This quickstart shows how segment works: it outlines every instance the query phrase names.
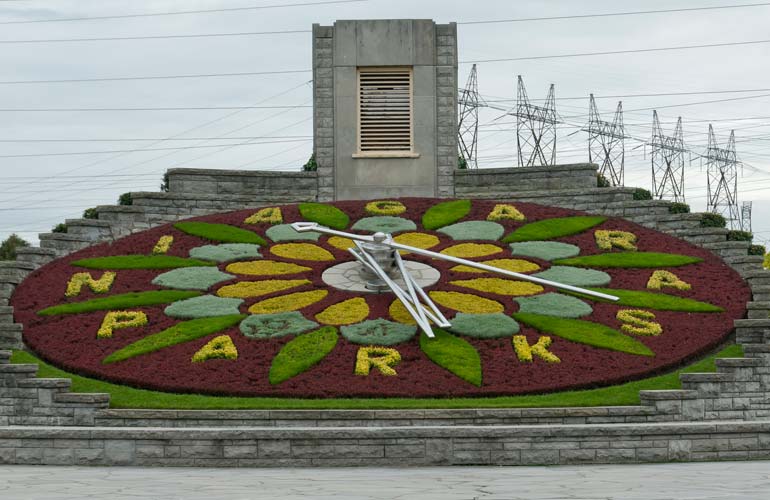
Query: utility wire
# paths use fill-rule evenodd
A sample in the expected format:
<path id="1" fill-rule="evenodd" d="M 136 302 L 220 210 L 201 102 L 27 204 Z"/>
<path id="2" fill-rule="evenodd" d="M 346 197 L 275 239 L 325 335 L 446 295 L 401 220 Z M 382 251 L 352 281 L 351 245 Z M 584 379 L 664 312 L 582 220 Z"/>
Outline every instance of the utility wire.
<path id="1" fill-rule="evenodd" d="M 171 139 L 159 138 L 124 138 L 120 139 L 116 138 L 72 139 L 0 139 L 0 143 L 61 143 L 84 142 L 129 142 L 160 141 L 164 140 L 173 141 L 196 141 L 219 140 L 239 140 L 243 141 L 259 139 L 288 139 L 311 138 L 313 136 L 305 135 L 294 135 L 292 136 L 262 136 L 240 137 L 200 137 Z M 7 179 L 10 177 L 3 177 Z"/>
<path id="2" fill-rule="evenodd" d="M 147 107 L 125 108 L 0 108 L 0 112 L 7 112 L 11 113 L 16 112 L 114 112 L 155 111 L 178 111 L 221 110 L 269 109 L 308 108 L 313 107 L 309 105 L 274 105 L 272 106 L 210 106 L 188 107 Z"/>
<path id="3" fill-rule="evenodd" d="M 638 98 L 673 96 L 682 96 L 693 95 L 716 94 L 739 93 L 764 92 L 769 92 L 770 88 L 760 88 L 758 89 L 746 89 L 724 90 L 702 91 L 672 92 L 635 94 L 613 95 L 602 95 L 594 94 L 594 99 Z M 572 97 L 556 97 L 556 101 L 563 100 L 588 100 L 591 96 L 576 96 Z M 497 99 L 483 99 L 487 102 L 516 102 L 517 98 L 499 98 Z M 543 101 L 546 99 L 534 99 L 530 98 L 529 101 Z"/>
<path id="4" fill-rule="evenodd" d="M 224 33 L 191 34 L 173 35 L 150 35 L 138 36 L 116 37 L 76 38 L 56 39 L 32 39 L 10 40 L 0 40 L 0 44 L 28 44 L 90 42 L 121 41 L 153 40 L 176 39 L 211 38 L 254 36 L 282 35 L 311 33 L 311 30 L 283 30 L 279 31 L 240 32 Z"/>
<path id="5" fill-rule="evenodd" d="M 238 12 L 258 10 L 297 7 L 336 4 L 358 3 L 370 1 L 368 0 L 329 0 L 331 1 L 311 2 L 241 7 L 182 11 L 177 11 L 153 13 L 133 14 L 69 18 L 60 18 L 36 20 L 30 20 L 8 21 L 0 22 L 0 25 L 24 24 L 60 22 L 85 21 L 137 18 L 165 16 L 218 13 L 227 12 Z"/>
<path id="6" fill-rule="evenodd" d="M 250 72 L 228 73 L 200 74 L 178 75 L 145 76 L 135 77 L 121 77 L 99 78 L 72 79 L 50 80 L 0 81 L 0 84 L 4 85 L 27 84 L 72 83 L 119 81 L 155 80 L 168 79 L 205 78 L 218 77 L 237 77 L 248 76 L 290 74 L 309 73 L 313 70 L 307 70 L 286 70 L 272 71 Z"/>

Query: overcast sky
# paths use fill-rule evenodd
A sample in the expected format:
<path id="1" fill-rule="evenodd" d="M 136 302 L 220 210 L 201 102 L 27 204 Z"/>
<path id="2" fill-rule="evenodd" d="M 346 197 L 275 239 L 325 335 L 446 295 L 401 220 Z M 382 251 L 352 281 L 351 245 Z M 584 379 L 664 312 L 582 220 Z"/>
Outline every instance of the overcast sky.
<path id="1" fill-rule="evenodd" d="M 10 41 L 310 30 L 312 23 L 331 24 L 337 19 L 388 18 L 430 18 L 443 23 L 746 4 L 735 0 L 536 1 L 488 0 L 465 2 L 446 0 L 381 0 L 289 7 L 303 0 L 0 0 L 0 81 L 0 240 L 14 231 L 30 241 L 66 218 L 79 217 L 85 208 L 112 203 L 125 191 L 157 191 L 163 172 L 170 167 L 271 170 L 298 170 L 312 151 L 311 73 L 59 83 L 18 83 L 35 81 L 307 70 L 311 67 L 311 33 L 84 42 L 6 43 Z M 557 110 L 564 119 L 557 141 L 558 163 L 587 162 L 587 135 L 579 129 L 587 120 L 589 92 L 598 96 L 770 89 L 770 43 L 714 48 L 478 64 L 479 90 L 487 99 L 511 99 L 516 97 L 516 74 L 523 75 L 532 102 L 544 98 L 550 83 L 556 84 Z M 472 61 L 533 56 L 763 40 L 768 38 L 770 6 L 657 14 L 459 26 L 460 82 L 463 86 Z M 697 155 L 706 149 L 708 124 L 712 120 L 720 142 L 735 128 L 738 154 L 745 164 L 739 183 L 739 201 L 754 201 L 754 230 L 759 244 L 770 240 L 770 90 L 752 92 L 622 98 L 628 135 L 635 137 L 626 144 L 626 184 L 651 189 L 649 149 L 642 144 L 651 136 L 652 108 L 657 107 L 665 131 L 672 131 L 677 117 L 683 116 L 686 145 Z M 492 109 L 481 112 L 480 168 L 515 165 L 515 125 Z M 705 209 L 707 175 L 695 156 L 686 171 L 686 196 L 695 211 Z M 11 23 L 12 22 L 264 6 L 284 7 L 213 13 L 59 22 Z M 16 109 L 95 108 L 223 108 L 244 106 L 292 106 L 296 108 L 115 111 L 8 111 Z M 598 99 L 603 119 L 610 121 L 619 98 Z"/>

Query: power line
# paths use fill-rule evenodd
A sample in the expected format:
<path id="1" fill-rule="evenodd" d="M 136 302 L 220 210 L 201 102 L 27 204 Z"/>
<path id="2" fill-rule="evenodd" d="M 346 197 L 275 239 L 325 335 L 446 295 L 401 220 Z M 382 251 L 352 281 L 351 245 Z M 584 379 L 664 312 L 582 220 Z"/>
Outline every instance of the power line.
<path id="1" fill-rule="evenodd" d="M 154 17 L 163 16 L 167 16 L 232 12 L 237 12 L 259 10 L 320 5 L 355 3 L 366 2 L 370 0 L 329 0 L 331 1 L 310 2 L 286 4 L 255 6 L 214 9 L 208 9 L 184 11 L 176 11 L 155 13 L 133 14 L 102 16 L 70 18 L 60 18 L 37 20 L 8 21 L 0 22 L 0 25 L 24 24 L 60 22 L 86 21 Z"/>
<path id="2" fill-rule="evenodd" d="M 311 30 L 283 30 L 277 31 L 243 32 L 173 35 L 151 35 L 139 36 L 117 37 L 78 38 L 56 39 L 33 39 L 11 40 L 0 40 L 0 44 L 31 44 L 54 43 L 94 42 L 117 41 L 155 40 L 174 39 L 210 38 L 231 37 L 256 36 L 302 34 L 311 33 Z"/>
<path id="3" fill-rule="evenodd" d="M 155 141 L 167 140 L 170 141 L 197 141 L 220 140 L 237 140 L 274 139 L 288 139 L 311 138 L 312 136 L 303 135 L 301 136 L 293 135 L 295 136 L 262 136 L 240 137 L 202 137 L 172 139 L 156 138 L 105 138 L 83 139 L 0 139 L 0 143 L 57 143 L 90 142 L 132 142 Z M 10 177 L 4 177 L 5 180 Z"/>
<path id="4" fill-rule="evenodd" d="M 529 60 L 535 60 L 561 58 L 608 55 L 668 51 L 723 47 L 770 43 L 770 40 L 757 40 L 753 41 L 727 42 L 722 43 L 664 47 L 652 48 L 630 49 L 625 50 L 593 52 L 578 53 L 520 57 L 477 60 L 459 61 L 459 64 L 467 64 L 497 62 L 505 62 Z"/>
<path id="5" fill-rule="evenodd" d="M 724 90 L 702 91 L 672 92 L 635 94 L 613 95 L 594 95 L 594 99 L 638 98 L 672 96 L 700 95 L 709 94 L 744 93 L 759 92 L 769 92 L 770 88 L 761 88 L 759 89 L 746 89 Z M 565 100 L 588 100 L 589 96 L 576 96 L 572 97 L 557 97 L 556 101 Z M 515 102 L 517 98 L 500 98 L 498 99 L 485 99 L 486 102 Z M 540 99 L 531 99 L 535 101 Z"/>
<path id="6" fill-rule="evenodd" d="M 526 18 L 522 18 L 498 20 L 489 20 L 458 22 L 457 25 L 469 25 L 490 24 L 511 23 L 541 21 L 546 21 L 576 19 L 609 17 L 671 13 L 714 10 L 740 8 L 765 6 L 770 5 L 770 2 L 759 3 L 719 6 L 687 8 L 658 10 L 617 12 L 611 13 L 605 13 L 574 15 Z"/>
<path id="7" fill-rule="evenodd" d="M 0 112 L 7 112 L 11 113 L 16 112 L 130 112 L 139 111 L 143 112 L 148 111 L 169 111 L 230 110 L 253 109 L 277 109 L 300 108 L 310 108 L 313 106 L 307 105 L 276 105 L 272 106 L 211 106 L 189 107 L 148 107 L 126 108 L 0 108 Z"/>
<path id="8" fill-rule="evenodd" d="M 169 79 L 203 78 L 220 77 L 232 77 L 285 74 L 310 73 L 313 70 L 308 69 L 306 70 L 285 70 L 273 71 L 251 72 L 229 73 L 200 74 L 178 75 L 143 76 L 137 77 L 120 77 L 98 78 L 76 79 L 46 80 L 1 81 L 0 84 L 4 85 L 27 84 L 73 83 L 120 81 L 154 80 Z"/>

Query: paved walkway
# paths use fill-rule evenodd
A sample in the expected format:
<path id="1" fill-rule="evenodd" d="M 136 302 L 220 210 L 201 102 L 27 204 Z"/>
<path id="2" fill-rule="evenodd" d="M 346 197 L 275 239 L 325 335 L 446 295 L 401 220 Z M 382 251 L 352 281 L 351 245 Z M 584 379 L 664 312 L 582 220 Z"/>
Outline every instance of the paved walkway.
<path id="1" fill-rule="evenodd" d="M 411 500 L 503 500 L 516 499 L 539 500 L 576 499 L 581 500 L 618 499 L 641 500 L 665 499 L 680 500 L 745 500 L 770 498 L 770 461 L 684 464 L 547 467 L 477 467 L 386 469 L 228 469 L 110 468 L 16 466 L 0 466 L 0 499 L 83 500 L 87 499 L 110 500 L 146 499 L 173 500 L 331 499 L 340 500 L 406 499 Z"/>

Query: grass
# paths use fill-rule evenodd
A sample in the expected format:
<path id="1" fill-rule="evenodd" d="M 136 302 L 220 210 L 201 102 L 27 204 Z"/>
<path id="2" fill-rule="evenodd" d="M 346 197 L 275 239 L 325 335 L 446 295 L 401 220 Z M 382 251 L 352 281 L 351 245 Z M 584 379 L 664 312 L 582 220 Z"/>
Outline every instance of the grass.
<path id="1" fill-rule="evenodd" d="M 166 255 L 121 255 L 119 256 L 109 256 L 83 259 L 72 262 L 72 265 L 92 269 L 108 269 L 117 270 L 140 269 L 172 269 L 190 267 L 211 266 L 216 264 L 200 260 Z"/>
<path id="2" fill-rule="evenodd" d="M 333 206 L 320 203 L 302 203 L 297 206 L 300 213 L 303 218 L 308 221 L 317 223 L 330 228 L 341 230 L 346 228 L 350 221 L 349 216 L 338 208 Z"/>
<path id="3" fill-rule="evenodd" d="M 67 314 L 75 314 L 106 310 L 113 310 L 170 303 L 180 300 L 200 296 L 202 292 L 192 291 L 161 290 L 155 291 L 135 292 L 88 300 L 80 302 L 56 305 L 39 311 L 38 316 L 49 316 Z"/>
<path id="4" fill-rule="evenodd" d="M 336 328 L 332 327 L 323 327 L 313 332 L 295 337 L 282 348 L 273 360 L 269 373 L 269 380 L 271 384 L 276 385 L 306 371 L 327 356 L 335 347 L 339 338 Z"/>
<path id="5" fill-rule="evenodd" d="M 42 378 L 72 378 L 72 391 L 80 393 L 111 393 L 111 408 L 163 409 L 373 409 L 490 408 L 608 406 L 639 405 L 639 390 L 667 390 L 680 389 L 679 374 L 683 373 L 716 371 L 714 359 L 719 358 L 744 357 L 741 345 L 731 345 L 707 357 L 685 368 L 666 374 L 603 388 L 532 395 L 480 398 L 414 399 L 406 398 L 351 398 L 321 399 L 225 397 L 193 394 L 179 394 L 151 391 L 118 385 L 69 373 L 51 366 L 25 351 L 14 351 L 11 361 L 15 363 L 34 363 L 40 365 L 38 376 Z"/>
<path id="6" fill-rule="evenodd" d="M 603 349 L 651 357 L 655 355 L 647 346 L 633 338 L 625 335 L 613 329 L 601 324 L 587 321 L 520 312 L 513 314 L 513 318 L 520 322 L 531 326 L 544 333 L 549 333 L 570 341 Z"/>
<path id="7" fill-rule="evenodd" d="M 431 207 L 423 214 L 422 221 L 423 227 L 428 230 L 434 230 L 456 222 L 466 216 L 471 210 L 471 200 L 456 200 L 440 203 Z"/>
<path id="8" fill-rule="evenodd" d="M 424 333 L 420 337 L 420 347 L 431 361 L 466 381 L 478 387 L 482 385 L 482 372 L 480 356 L 474 347 L 464 339 L 454 336 L 439 328 L 433 328 L 435 339 L 429 339 Z"/>
<path id="9" fill-rule="evenodd" d="M 156 334 L 150 335 L 119 350 L 114 352 L 103 360 L 103 364 L 110 364 L 153 352 L 175 345 L 197 339 L 233 326 L 244 319 L 247 315 L 232 315 L 217 317 L 196 319 L 179 323 Z"/>
<path id="10" fill-rule="evenodd" d="M 192 221 L 190 222 L 181 222 L 174 224 L 175 228 L 185 233 L 214 241 L 226 243 L 236 243 L 255 244 L 266 247 L 267 243 L 264 239 L 254 232 L 225 224 L 218 224 Z"/>
<path id="11" fill-rule="evenodd" d="M 549 240 L 574 234 L 580 233 L 604 222 L 607 217 L 593 216 L 576 216 L 570 217 L 548 219 L 527 224 L 519 228 L 505 237 L 502 241 L 506 243 L 510 243 L 543 240 Z"/>
<path id="12" fill-rule="evenodd" d="M 702 259 L 683 255 L 653 252 L 618 252 L 583 256 L 557 260 L 553 262 L 556 265 L 579 266 L 609 268 L 653 268 L 674 267 L 687 265 L 702 262 Z"/>
<path id="13" fill-rule="evenodd" d="M 602 288 L 587 288 L 590 290 L 619 297 L 619 300 L 613 303 L 626 306 L 668 311 L 694 312 L 713 313 L 722 312 L 725 310 L 715 305 L 690 299 L 665 294 L 642 291 Z M 604 300 L 575 293 L 574 294 L 591 300 L 609 302 Z"/>

